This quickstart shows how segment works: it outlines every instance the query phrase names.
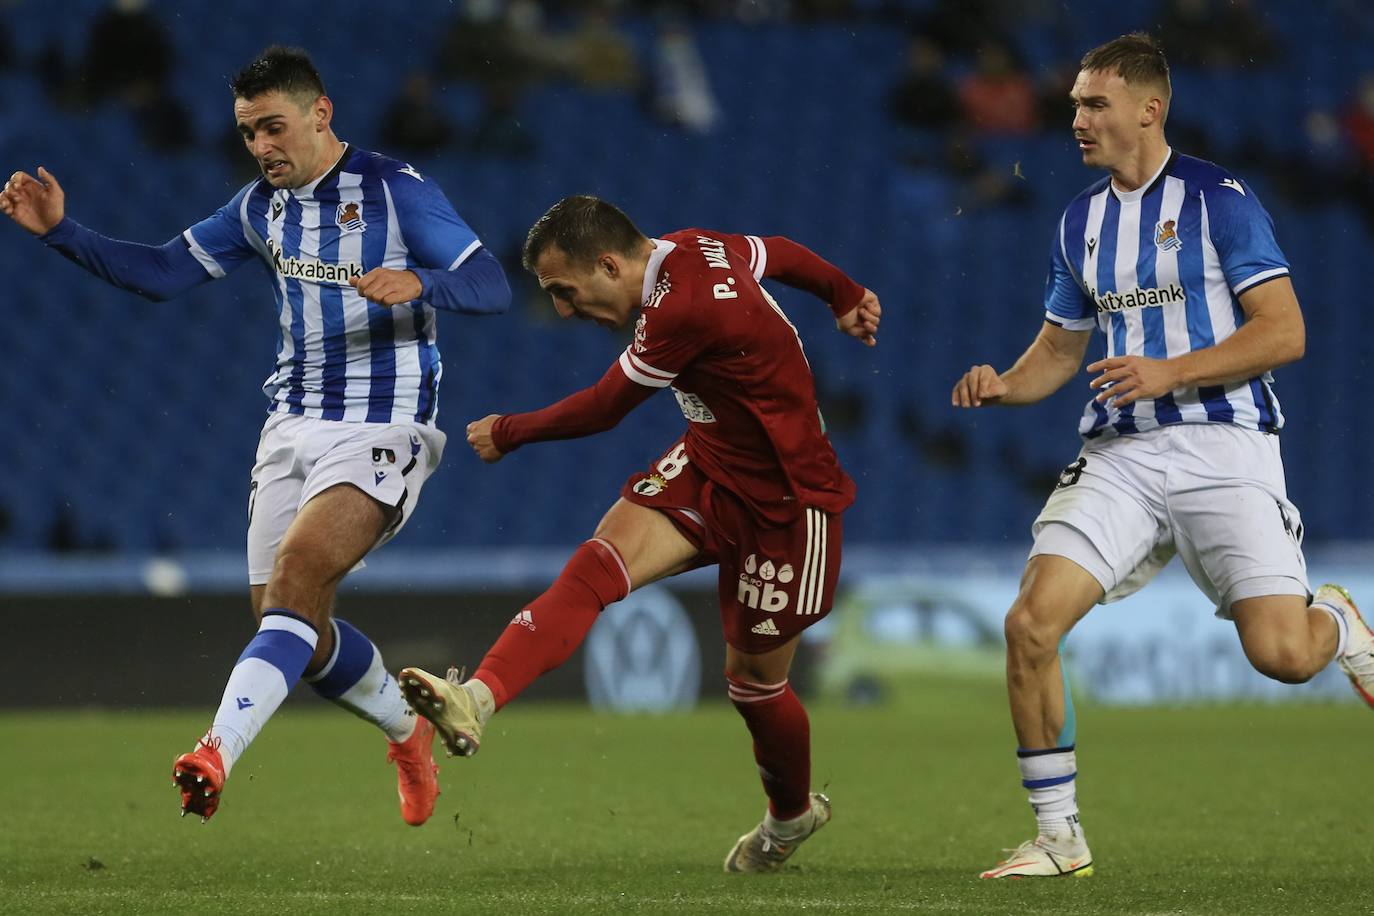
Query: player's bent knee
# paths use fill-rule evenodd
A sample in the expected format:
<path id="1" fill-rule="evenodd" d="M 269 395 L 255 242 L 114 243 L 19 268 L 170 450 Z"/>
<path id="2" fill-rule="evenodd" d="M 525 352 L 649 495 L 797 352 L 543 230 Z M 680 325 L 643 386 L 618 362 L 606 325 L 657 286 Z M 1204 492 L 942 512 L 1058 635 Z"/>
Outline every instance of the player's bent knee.
<path id="1" fill-rule="evenodd" d="M 1051 657 L 1058 652 L 1059 643 L 1066 631 L 1062 631 L 1043 615 L 1036 612 L 1032 605 L 1018 598 L 1009 611 L 1004 621 L 1004 633 L 1009 651 L 1037 658 Z"/>
<path id="2" fill-rule="evenodd" d="M 300 596 L 307 601 L 313 602 L 318 595 L 347 570 L 335 570 L 327 559 L 307 550 L 282 549 L 275 558 L 273 568 L 266 590 L 267 598 L 275 603 L 283 600 L 283 596 Z M 299 603 L 302 599 L 289 599 Z"/>
<path id="3" fill-rule="evenodd" d="M 1300 684 L 1309 681 L 1324 665 L 1314 669 L 1306 653 L 1296 648 L 1281 644 L 1270 644 L 1257 651 L 1252 648 L 1246 647 L 1252 665 L 1256 670 L 1267 677 L 1285 684 Z"/>

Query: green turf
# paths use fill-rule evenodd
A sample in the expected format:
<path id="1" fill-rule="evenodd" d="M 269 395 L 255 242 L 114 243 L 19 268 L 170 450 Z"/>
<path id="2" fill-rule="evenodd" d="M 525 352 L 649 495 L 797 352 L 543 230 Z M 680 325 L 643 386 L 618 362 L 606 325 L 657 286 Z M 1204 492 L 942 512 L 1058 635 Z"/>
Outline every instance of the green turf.
<path id="1" fill-rule="evenodd" d="M 684 717 L 604 717 L 575 706 L 514 706 L 494 722 L 476 759 L 444 762 L 444 793 L 433 821 L 418 830 L 401 823 L 381 738 L 346 715 L 313 703 L 293 703 L 274 720 L 234 773 L 219 813 L 209 825 L 178 817 L 169 764 L 203 726 L 204 714 L 97 713 L 0 715 L 0 913 L 526 913 L 1124 913 L 1356 913 L 1374 908 L 1369 778 L 1374 757 L 1374 719 L 1360 706 L 1212 707 L 1170 710 L 1080 709 L 1080 799 L 1098 873 L 1085 880 L 980 882 L 975 875 L 1033 829 L 1016 774 L 1000 690 L 985 686 L 926 686 L 887 706 L 859 709 L 817 705 L 812 711 L 816 782 L 834 798 L 835 820 L 800 851 L 786 874 L 758 877 L 724 875 L 720 863 L 732 842 L 762 815 L 762 803 L 743 726 L 724 703 Z"/>

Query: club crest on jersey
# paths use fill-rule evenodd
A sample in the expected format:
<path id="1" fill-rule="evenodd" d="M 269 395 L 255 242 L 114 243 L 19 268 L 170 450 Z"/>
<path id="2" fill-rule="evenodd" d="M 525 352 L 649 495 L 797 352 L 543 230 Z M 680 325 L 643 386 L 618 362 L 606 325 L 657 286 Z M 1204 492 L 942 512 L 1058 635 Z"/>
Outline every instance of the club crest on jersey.
<path id="1" fill-rule="evenodd" d="M 651 473 L 634 484 L 632 490 L 635 494 L 646 497 L 653 497 L 662 492 L 666 486 L 667 481 L 661 474 Z"/>
<path id="2" fill-rule="evenodd" d="M 1176 222 L 1172 220 L 1166 220 L 1156 224 L 1154 240 L 1156 245 L 1163 251 L 1173 251 L 1182 247 L 1181 241 L 1177 233 Z"/>
<path id="3" fill-rule="evenodd" d="M 357 233 L 365 231 L 366 224 L 361 215 L 361 203 L 356 201 L 343 201 L 338 204 L 336 212 L 336 223 L 344 233 Z"/>

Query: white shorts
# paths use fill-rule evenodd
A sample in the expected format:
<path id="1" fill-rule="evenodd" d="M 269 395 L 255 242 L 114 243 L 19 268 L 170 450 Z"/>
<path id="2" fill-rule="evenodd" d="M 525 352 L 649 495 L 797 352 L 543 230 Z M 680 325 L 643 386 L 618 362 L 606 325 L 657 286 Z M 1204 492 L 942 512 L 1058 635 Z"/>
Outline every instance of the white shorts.
<path id="1" fill-rule="evenodd" d="M 251 477 L 248 511 L 247 553 L 250 585 L 262 585 L 268 581 L 278 546 L 301 508 L 316 495 L 337 484 L 350 484 L 383 504 L 400 510 L 395 520 L 374 546 L 384 544 L 401 529 L 415 508 L 423 484 L 441 460 L 446 438 L 442 430 L 421 424 L 382 424 L 328 420 L 274 412 L 264 424 Z"/>
<path id="2" fill-rule="evenodd" d="M 1067 557 L 1092 574 L 1104 588 L 1103 604 L 1138 592 L 1177 552 L 1197 586 L 1217 605 L 1217 615 L 1229 619 L 1232 602 L 1251 597 L 1310 594 L 1301 546 L 1303 530 L 1299 512 L 1287 497 L 1278 437 L 1228 424 L 1179 424 L 1087 443 L 1075 463 L 1064 469 L 1055 490 L 1034 523 L 1031 556 L 1047 554 Z"/>

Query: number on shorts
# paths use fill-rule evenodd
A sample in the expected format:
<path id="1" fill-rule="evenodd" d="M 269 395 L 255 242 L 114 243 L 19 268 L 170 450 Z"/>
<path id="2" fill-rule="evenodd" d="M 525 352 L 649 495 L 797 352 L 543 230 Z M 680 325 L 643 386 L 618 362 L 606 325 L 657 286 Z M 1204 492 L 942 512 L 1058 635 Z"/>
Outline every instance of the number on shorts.
<path id="1" fill-rule="evenodd" d="M 658 473 L 666 480 L 670 480 L 678 476 L 689 462 L 684 445 L 680 444 L 676 449 L 661 459 L 656 466 Z"/>
<path id="2" fill-rule="evenodd" d="M 1078 483 L 1086 465 L 1086 457 L 1079 457 L 1075 462 L 1065 467 L 1060 474 L 1054 489 L 1063 489 Z"/>

